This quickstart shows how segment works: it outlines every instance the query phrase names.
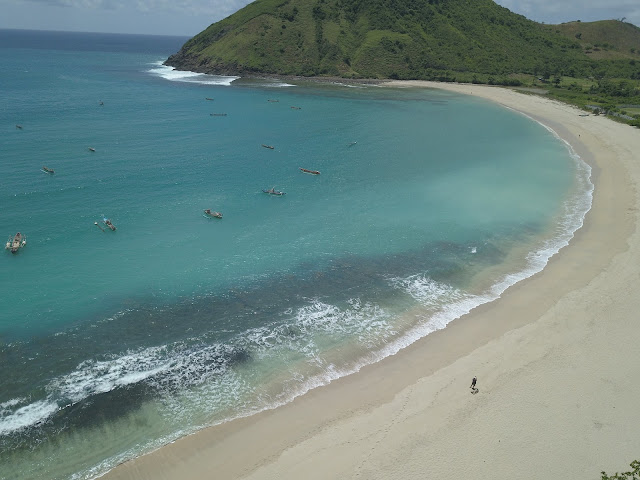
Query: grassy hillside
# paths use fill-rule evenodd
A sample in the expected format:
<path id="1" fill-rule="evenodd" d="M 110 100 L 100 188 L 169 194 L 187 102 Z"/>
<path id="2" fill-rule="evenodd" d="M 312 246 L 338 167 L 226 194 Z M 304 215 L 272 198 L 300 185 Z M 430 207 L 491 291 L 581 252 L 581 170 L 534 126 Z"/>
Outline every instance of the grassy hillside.
<path id="1" fill-rule="evenodd" d="M 612 114 L 614 118 L 640 125 L 640 27 L 614 20 L 587 23 L 573 22 L 560 25 L 543 25 L 511 12 L 490 0 L 257 0 L 225 19 L 214 24 L 188 41 L 179 52 L 169 58 L 165 63 L 178 69 L 217 74 L 264 74 L 381 79 L 392 78 L 467 82 L 536 87 L 527 91 L 542 92 L 592 111 L 595 107 Z"/>
<path id="2" fill-rule="evenodd" d="M 185 44 L 181 51 L 169 58 L 166 64 L 181 68 L 211 73 L 266 73 L 310 76 L 327 75 L 357 78 L 435 78 L 451 72 L 472 72 L 491 75 L 507 75 L 512 73 L 549 74 L 571 67 L 573 73 L 586 76 L 593 73 L 593 63 L 577 38 L 561 34 L 497 5 L 491 0 L 257 0 L 229 17 L 212 25 Z"/>
<path id="3" fill-rule="evenodd" d="M 640 29 L 633 24 L 612 20 L 604 20 L 595 22 L 583 23 L 579 21 L 547 26 L 548 30 L 558 33 L 571 40 L 576 40 L 587 55 L 594 59 L 635 59 L 640 61 Z"/>

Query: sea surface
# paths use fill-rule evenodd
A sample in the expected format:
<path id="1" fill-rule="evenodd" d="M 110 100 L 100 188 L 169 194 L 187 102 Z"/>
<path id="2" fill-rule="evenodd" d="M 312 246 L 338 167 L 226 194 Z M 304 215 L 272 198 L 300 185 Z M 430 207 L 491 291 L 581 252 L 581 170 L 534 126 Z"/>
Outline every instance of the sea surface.
<path id="1" fill-rule="evenodd" d="M 175 71 L 161 63 L 180 48 L 187 38 L 3 30 L 0 36 L 0 232 L 6 239 L 21 231 L 28 243 L 15 254 L 2 249 L 0 265 L 0 479 L 92 479 L 124 461 L 205 427 L 287 403 L 297 396 L 392 354 L 481 304 L 497 299 L 506 288 L 544 268 L 549 258 L 569 242 L 591 205 L 590 168 L 553 131 L 523 115 L 481 100 L 434 90 L 222 77 Z M 224 213 L 221 219 L 206 217 L 205 208 Z M 287 194 L 276 196 L 262 192 L 270 187 Z M 320 175 L 304 174 L 300 167 L 320 171 Z M 117 229 L 111 232 L 103 221 L 108 217 Z"/>

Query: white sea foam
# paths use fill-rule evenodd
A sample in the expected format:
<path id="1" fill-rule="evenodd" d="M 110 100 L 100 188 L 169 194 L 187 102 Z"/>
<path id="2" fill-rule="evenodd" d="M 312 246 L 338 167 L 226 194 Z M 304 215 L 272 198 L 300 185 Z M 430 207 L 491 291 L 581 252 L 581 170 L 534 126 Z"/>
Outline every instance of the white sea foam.
<path id="1" fill-rule="evenodd" d="M 207 367 L 211 362 L 211 358 L 217 358 L 220 354 L 220 346 L 208 346 L 203 349 L 190 349 L 181 344 L 175 344 L 171 350 L 164 346 L 147 348 L 105 360 L 87 360 L 79 364 L 72 372 L 52 379 L 46 387 L 47 397 L 21 406 L 27 399 L 14 399 L 0 405 L 0 434 L 5 434 L 39 424 L 59 410 L 82 401 L 90 396 L 109 392 L 117 388 L 142 382 L 163 374 L 167 377 L 162 380 L 149 381 L 152 386 L 160 387 L 170 384 L 188 383 L 194 372 L 199 372 L 201 377 L 213 368 L 218 370 L 224 362 L 220 361 L 212 367 Z"/>
<path id="2" fill-rule="evenodd" d="M 466 294 L 460 290 L 445 284 L 437 282 L 427 276 L 422 274 L 410 276 L 406 278 L 393 277 L 388 280 L 392 287 L 403 290 L 424 306 L 437 307 L 466 297 Z"/>
<path id="3" fill-rule="evenodd" d="M 154 347 L 137 352 L 133 352 L 105 361 L 88 360 L 83 362 L 72 372 L 67 375 L 53 379 L 46 389 L 56 398 L 65 399 L 75 404 L 91 395 L 109 392 L 118 387 L 132 384 L 167 370 L 171 367 L 171 359 L 165 355 L 165 347 Z"/>
<path id="4" fill-rule="evenodd" d="M 181 71 L 168 66 L 162 65 L 162 62 L 156 62 L 148 72 L 155 75 L 170 81 L 204 84 L 205 85 L 212 85 L 229 86 L 231 83 L 241 77 L 233 76 L 212 75 L 188 71 Z"/>
<path id="5" fill-rule="evenodd" d="M 274 324 L 252 329 L 244 333 L 241 343 L 261 357 L 277 354 L 274 349 L 283 348 L 287 351 L 296 351 L 315 362 L 322 350 L 316 343 L 317 336 L 340 338 L 352 337 L 368 348 L 374 348 L 384 338 L 388 337 L 394 333 L 390 320 L 390 314 L 378 305 L 351 298 L 344 309 L 318 300 L 312 300 L 307 304 L 293 311 L 282 312 L 287 318 Z"/>
<path id="6" fill-rule="evenodd" d="M 24 428 L 40 424 L 45 421 L 49 417 L 59 410 L 58 404 L 46 399 L 31 403 L 16 409 L 0 408 L 0 435 L 6 435 Z M 8 407 L 14 407 L 22 403 L 26 399 L 14 399 L 1 405 Z"/>
<path id="7" fill-rule="evenodd" d="M 260 84 L 260 86 L 264 87 L 279 88 L 291 87 L 295 87 L 296 85 L 291 84 L 283 82 L 265 82 L 264 84 Z"/>

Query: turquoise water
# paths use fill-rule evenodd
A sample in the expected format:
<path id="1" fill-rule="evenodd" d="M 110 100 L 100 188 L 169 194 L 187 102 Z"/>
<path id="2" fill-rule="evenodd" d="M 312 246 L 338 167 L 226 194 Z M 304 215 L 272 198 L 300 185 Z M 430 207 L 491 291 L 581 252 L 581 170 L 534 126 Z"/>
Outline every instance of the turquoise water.
<path id="1" fill-rule="evenodd" d="M 119 463 L 200 428 L 285 403 L 301 393 L 387 356 L 482 303 L 496 299 L 509 285 L 540 270 L 579 227 L 591 201 L 590 169 L 552 132 L 522 115 L 476 99 L 436 91 L 239 79 L 176 72 L 160 64 L 185 38 L 0 31 L 0 106 L 0 230 L 7 238 L 20 230 L 28 239 L 21 252 L 0 254 L 0 382 L 0 478 L 92 478 Z M 261 192 L 272 186 L 287 193 L 279 198 Z M 204 208 L 223 212 L 223 219 L 206 218 Z M 103 218 L 110 218 L 118 230 L 104 231 Z M 316 176 L 301 173 L 300 167 L 322 171 Z M 43 165 L 55 170 L 54 176 L 41 171 Z"/>

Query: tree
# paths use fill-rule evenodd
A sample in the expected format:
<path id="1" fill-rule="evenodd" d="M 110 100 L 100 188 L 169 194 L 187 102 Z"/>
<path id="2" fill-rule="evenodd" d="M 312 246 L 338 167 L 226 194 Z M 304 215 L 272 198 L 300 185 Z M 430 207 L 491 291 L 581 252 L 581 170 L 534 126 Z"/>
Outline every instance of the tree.
<path id="1" fill-rule="evenodd" d="M 630 465 L 633 470 L 631 471 L 620 473 L 620 474 L 616 472 L 613 476 L 608 476 L 605 472 L 601 472 L 602 475 L 601 480 L 640 480 L 640 461 L 632 461 Z"/>

